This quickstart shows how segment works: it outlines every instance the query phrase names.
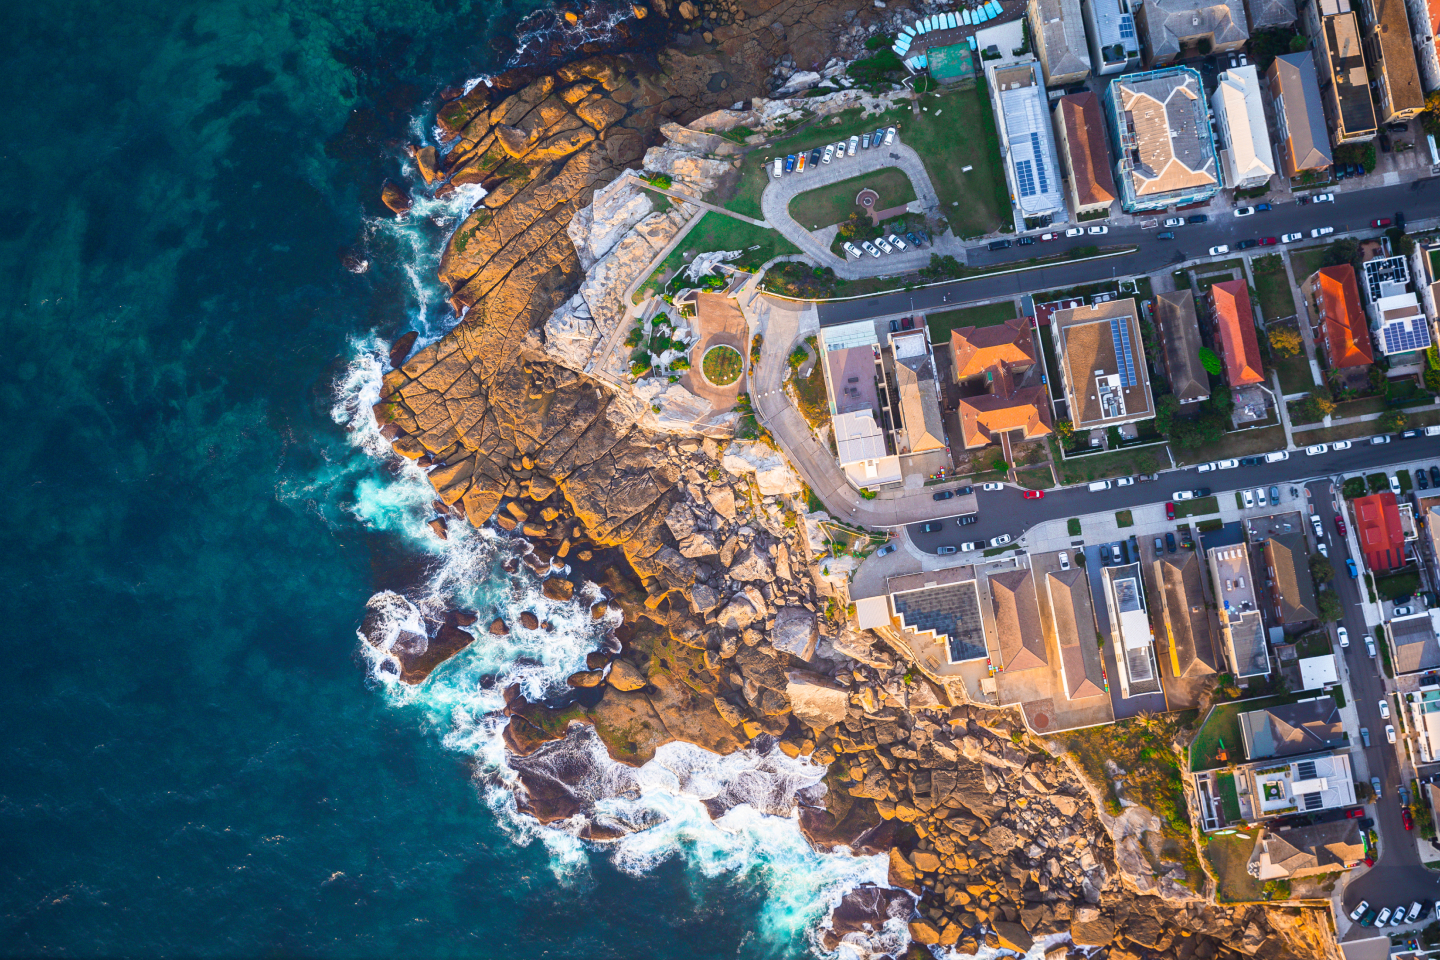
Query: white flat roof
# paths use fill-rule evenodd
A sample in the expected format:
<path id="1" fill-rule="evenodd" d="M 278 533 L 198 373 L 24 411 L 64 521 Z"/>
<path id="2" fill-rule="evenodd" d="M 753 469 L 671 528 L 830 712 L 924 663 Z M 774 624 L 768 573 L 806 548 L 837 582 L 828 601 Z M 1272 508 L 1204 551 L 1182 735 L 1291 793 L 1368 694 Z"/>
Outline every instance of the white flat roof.
<path id="1" fill-rule="evenodd" d="M 844 349 L 866 345 L 879 345 L 874 320 L 863 320 L 846 324 L 821 328 L 821 339 L 826 351 Z"/>
<path id="2" fill-rule="evenodd" d="M 1322 656 L 1306 658 L 1299 661 L 1302 682 L 1301 689 L 1308 690 L 1313 690 L 1339 681 L 1334 655 L 1329 653 Z"/>

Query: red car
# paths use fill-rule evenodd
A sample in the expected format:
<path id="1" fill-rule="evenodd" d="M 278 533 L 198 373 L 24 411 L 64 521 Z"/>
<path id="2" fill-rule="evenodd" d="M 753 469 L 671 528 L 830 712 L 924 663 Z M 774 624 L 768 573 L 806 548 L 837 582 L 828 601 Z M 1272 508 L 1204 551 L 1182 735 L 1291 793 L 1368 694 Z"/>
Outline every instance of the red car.
<path id="1" fill-rule="evenodd" d="M 1380 218 L 1372 221 L 1372 228 L 1383 228 L 1391 226 L 1391 220 L 1388 218 Z"/>
<path id="2" fill-rule="evenodd" d="M 1044 491 L 1038 490 L 1026 490 L 1023 495 L 1024 499 L 1031 500 L 1036 500 L 1044 498 Z"/>
<path id="3" fill-rule="evenodd" d="M 1043 242 L 1053 241 L 1059 239 L 1059 233 L 1047 232 L 1040 235 L 1039 240 Z"/>
<path id="4" fill-rule="evenodd" d="M 1276 245 L 1278 242 L 1278 238 L 1274 237 L 1263 237 L 1258 240 L 1259 245 L 1265 246 L 1266 245 Z"/>
<path id="5" fill-rule="evenodd" d="M 1347 534 L 1346 526 L 1341 516 L 1337 514 L 1333 520 L 1338 531 L 1343 536 Z"/>
<path id="6" fill-rule="evenodd" d="M 1413 829 L 1413 818 L 1408 807 L 1402 807 L 1401 810 L 1402 820 L 1405 830 L 1409 831 Z"/>
<path id="7" fill-rule="evenodd" d="M 1175 504 L 1172 502 L 1167 502 L 1165 506 L 1167 520 L 1171 520 L 1175 519 Z"/>
<path id="8" fill-rule="evenodd" d="M 1364 808 L 1353 808 L 1346 811 L 1346 817 L 1352 819 L 1362 818 L 1365 814 Z"/>

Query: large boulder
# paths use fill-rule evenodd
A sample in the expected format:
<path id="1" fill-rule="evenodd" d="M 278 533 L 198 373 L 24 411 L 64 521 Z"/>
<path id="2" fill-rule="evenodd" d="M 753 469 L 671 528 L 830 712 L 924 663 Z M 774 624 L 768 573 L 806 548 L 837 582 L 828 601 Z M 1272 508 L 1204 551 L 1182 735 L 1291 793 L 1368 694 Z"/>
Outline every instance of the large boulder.
<path id="1" fill-rule="evenodd" d="M 791 712 L 799 719 L 816 729 L 822 730 L 839 723 L 845 718 L 848 705 L 848 691 L 828 678 L 806 671 L 792 670 L 787 672 L 786 694 L 791 702 Z"/>
<path id="2" fill-rule="evenodd" d="M 618 659 L 613 662 L 607 679 L 609 684 L 616 689 L 627 692 L 639 690 L 645 687 L 647 680 L 646 675 L 636 666 L 622 659 Z"/>
<path id="3" fill-rule="evenodd" d="M 727 572 L 732 579 L 745 582 L 769 582 L 776 579 L 772 563 L 763 551 L 752 544 L 739 551 L 732 560 Z"/>
<path id="4" fill-rule="evenodd" d="M 763 619 L 769 610 L 762 594 L 752 586 L 747 586 L 741 591 L 732 596 L 716 616 L 716 620 L 722 628 L 735 631 L 742 630 L 758 620 Z"/>
<path id="5" fill-rule="evenodd" d="M 818 627 L 815 613 L 801 607 L 787 606 L 780 608 L 777 612 L 771 639 L 772 645 L 777 649 L 808 661 L 813 658 L 818 638 Z"/>
<path id="6" fill-rule="evenodd" d="M 757 441 L 749 442 L 742 441 L 731 444 L 722 460 L 722 466 L 733 475 L 742 476 L 753 474 L 761 496 L 775 496 L 800 493 L 801 484 L 781 454 L 768 445 Z"/>

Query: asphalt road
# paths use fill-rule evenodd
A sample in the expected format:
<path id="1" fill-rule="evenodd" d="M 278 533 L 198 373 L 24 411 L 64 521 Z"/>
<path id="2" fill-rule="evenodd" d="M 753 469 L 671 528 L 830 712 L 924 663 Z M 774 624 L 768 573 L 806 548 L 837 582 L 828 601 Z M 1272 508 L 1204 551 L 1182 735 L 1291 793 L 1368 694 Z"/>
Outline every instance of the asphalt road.
<path id="1" fill-rule="evenodd" d="M 917 523 L 906 527 L 907 535 L 920 550 L 933 553 L 940 545 L 990 539 L 1007 532 L 1017 539 L 1032 525 L 1051 520 L 1169 501 L 1176 490 L 1210 487 L 1212 495 L 1233 497 L 1233 490 L 1280 485 L 1283 505 L 1290 506 L 1289 487 L 1316 477 L 1382 468 L 1392 463 L 1407 463 L 1429 451 L 1440 466 L 1440 449 L 1432 437 L 1412 440 L 1392 439 L 1391 444 L 1377 445 L 1359 440 L 1348 450 L 1315 456 L 1293 451 L 1288 461 L 1200 473 L 1194 467 L 1160 473 L 1160 479 L 1093 493 L 1082 485 L 1046 493 L 1042 500 L 1024 500 L 1020 489 L 1009 485 L 1002 491 L 977 491 L 979 521 L 962 529 L 955 520 L 945 519 L 941 531 L 925 534 Z"/>
<path id="2" fill-rule="evenodd" d="M 1155 273 L 1188 259 L 1208 257 L 1209 247 L 1222 244 L 1234 245 L 1236 241 L 1303 232 L 1307 244 L 1318 243 L 1308 236 L 1312 228 L 1332 225 L 1337 233 L 1326 241 L 1350 231 L 1371 231 L 1370 221 L 1403 211 L 1410 222 L 1440 216 L 1440 178 L 1424 178 L 1386 187 L 1338 192 L 1334 203 L 1300 205 L 1292 201 L 1273 202 L 1274 210 L 1239 219 L 1228 211 L 1212 214 L 1209 223 L 1174 228 L 1176 241 L 1155 240 L 1160 229 L 1145 229 L 1135 226 L 1113 226 L 1105 237 L 1083 237 L 993 251 L 984 246 L 969 249 L 968 262 L 971 267 L 1023 262 L 1033 256 L 1063 252 L 1071 248 L 1099 243 L 1109 246 L 1140 245 L 1136 253 L 1101 261 L 1059 265 L 1020 273 L 977 278 L 851 301 L 822 303 L 817 306 L 821 326 L 904 313 L 913 310 L 929 311 L 959 304 L 1094 283 L 1108 276 L 1127 277 Z"/>
<path id="3" fill-rule="evenodd" d="M 1412 832 L 1403 829 L 1398 794 L 1401 774 L 1395 746 L 1388 743 L 1384 733 L 1388 721 L 1381 719 L 1378 703 L 1386 697 L 1379 658 L 1373 660 L 1367 655 L 1362 637 L 1373 634 L 1373 626 L 1365 624 L 1360 592 L 1364 581 L 1347 577 L 1345 559 L 1350 556 L 1346 539 L 1338 534 L 1334 522 L 1339 492 L 1328 479 L 1308 484 L 1311 500 L 1325 530 L 1331 560 L 1337 574 L 1333 584 L 1345 611 L 1343 622 L 1350 636 L 1350 648 L 1339 653 L 1346 660 L 1351 691 L 1361 726 L 1369 730 L 1371 746 L 1365 749 L 1358 739 L 1351 746 L 1352 752 L 1363 751 L 1371 775 L 1381 778 L 1382 797 L 1372 808 L 1380 841 L 1380 856 L 1374 868 L 1348 883 L 1344 895 L 1345 910 L 1350 911 L 1363 899 L 1377 909 L 1410 904 L 1414 899 L 1440 899 L 1440 875 L 1423 867 Z M 1361 558 L 1354 558 L 1362 569 Z"/>

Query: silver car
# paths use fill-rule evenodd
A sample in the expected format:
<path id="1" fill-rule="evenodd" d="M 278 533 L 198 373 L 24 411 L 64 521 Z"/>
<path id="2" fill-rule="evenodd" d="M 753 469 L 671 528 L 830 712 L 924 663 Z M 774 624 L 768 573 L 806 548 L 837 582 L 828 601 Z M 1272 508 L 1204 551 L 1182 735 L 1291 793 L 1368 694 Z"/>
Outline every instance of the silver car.
<path id="1" fill-rule="evenodd" d="M 874 244 L 887 254 L 894 252 L 888 242 L 883 238 L 875 238 Z"/>
<path id="2" fill-rule="evenodd" d="M 848 142 L 848 146 L 847 155 L 851 157 L 855 156 L 859 145 L 860 139 L 857 135 L 852 135 Z"/>

